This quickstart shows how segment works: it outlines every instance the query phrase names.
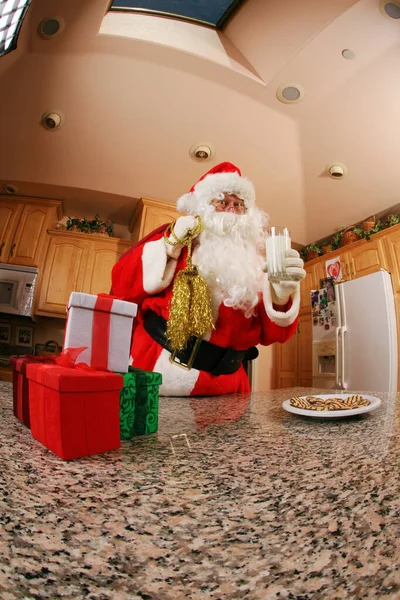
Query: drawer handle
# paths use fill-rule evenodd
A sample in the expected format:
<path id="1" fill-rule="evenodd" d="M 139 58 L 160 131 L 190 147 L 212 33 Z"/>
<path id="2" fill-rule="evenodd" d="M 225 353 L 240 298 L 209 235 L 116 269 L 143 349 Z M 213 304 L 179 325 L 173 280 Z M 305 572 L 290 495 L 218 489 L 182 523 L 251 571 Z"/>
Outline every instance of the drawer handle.
<path id="1" fill-rule="evenodd" d="M 1 256 L 3 248 L 5 244 L 5 242 L 3 241 L 0 247 L 0 256 Z"/>
<path id="2" fill-rule="evenodd" d="M 13 257 L 13 251 L 16 245 L 16 243 L 14 243 L 11 248 L 10 253 L 10 257 Z"/>

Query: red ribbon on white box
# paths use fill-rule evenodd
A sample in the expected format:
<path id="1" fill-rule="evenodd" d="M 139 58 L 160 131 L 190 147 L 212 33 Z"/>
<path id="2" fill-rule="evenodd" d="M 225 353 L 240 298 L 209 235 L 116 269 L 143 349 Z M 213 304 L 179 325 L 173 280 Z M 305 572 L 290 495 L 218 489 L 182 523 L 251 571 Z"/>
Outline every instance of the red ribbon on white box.
<path id="1" fill-rule="evenodd" d="M 101 370 L 107 370 L 108 366 L 109 343 L 110 337 L 110 329 L 111 311 L 114 297 L 106 294 L 98 294 L 94 309 L 92 332 L 91 366 L 96 369 Z"/>

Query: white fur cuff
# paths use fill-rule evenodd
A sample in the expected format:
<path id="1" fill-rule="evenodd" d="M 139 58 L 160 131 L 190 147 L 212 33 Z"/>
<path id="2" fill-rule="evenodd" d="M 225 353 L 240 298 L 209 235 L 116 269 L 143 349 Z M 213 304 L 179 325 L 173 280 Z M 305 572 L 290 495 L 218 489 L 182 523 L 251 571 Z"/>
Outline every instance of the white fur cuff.
<path id="1" fill-rule="evenodd" d="M 166 288 L 171 282 L 175 272 L 177 261 L 167 256 L 166 245 L 163 238 L 155 241 L 149 242 L 144 245 L 142 257 L 143 275 L 143 287 L 145 292 L 149 294 L 155 294 Z"/>
<path id="2" fill-rule="evenodd" d="M 163 242 L 165 243 L 166 252 L 169 257 L 176 259 L 179 257 L 183 247 L 182 245 L 177 243 L 175 244 L 168 244 L 167 242 Z"/>
<path id="3" fill-rule="evenodd" d="M 265 279 L 263 293 L 264 306 L 267 314 L 272 321 L 278 325 L 283 327 L 291 325 L 295 320 L 297 318 L 300 306 L 300 284 L 299 282 L 291 296 L 292 300 L 292 305 L 289 310 L 285 312 L 281 312 L 274 309 L 271 292 L 271 285 L 266 275 Z"/>

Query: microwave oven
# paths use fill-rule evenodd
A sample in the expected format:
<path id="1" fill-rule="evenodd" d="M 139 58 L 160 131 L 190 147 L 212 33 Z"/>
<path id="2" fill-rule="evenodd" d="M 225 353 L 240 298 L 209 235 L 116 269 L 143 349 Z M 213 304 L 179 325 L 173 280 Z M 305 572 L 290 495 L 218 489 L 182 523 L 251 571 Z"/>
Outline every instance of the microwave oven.
<path id="1" fill-rule="evenodd" d="M 5 264 L 0 264 L 0 313 L 27 316 L 32 316 L 33 303 L 34 293 L 38 275 L 38 270 L 37 268 Z"/>

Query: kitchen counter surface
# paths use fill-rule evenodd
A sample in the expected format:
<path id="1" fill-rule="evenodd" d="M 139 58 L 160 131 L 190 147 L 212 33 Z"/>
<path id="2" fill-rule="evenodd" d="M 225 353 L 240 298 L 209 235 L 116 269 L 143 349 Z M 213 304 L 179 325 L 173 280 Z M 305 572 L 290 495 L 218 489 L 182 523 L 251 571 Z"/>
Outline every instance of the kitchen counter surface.
<path id="1" fill-rule="evenodd" d="M 280 407 L 283 399 L 317 391 L 303 388 L 240 396 L 200 399 L 161 398 L 159 434 L 123 442 L 120 450 L 65 463 L 32 438 L 29 431 L 12 415 L 11 384 L 0 382 L 0 502 L 0 596 L 2 600 L 71 599 L 105 600 L 230 599 L 292 599 L 303 600 L 400 598 L 400 404 L 393 395 L 378 394 L 384 403 L 373 413 L 337 420 L 309 419 L 289 414 Z"/>

